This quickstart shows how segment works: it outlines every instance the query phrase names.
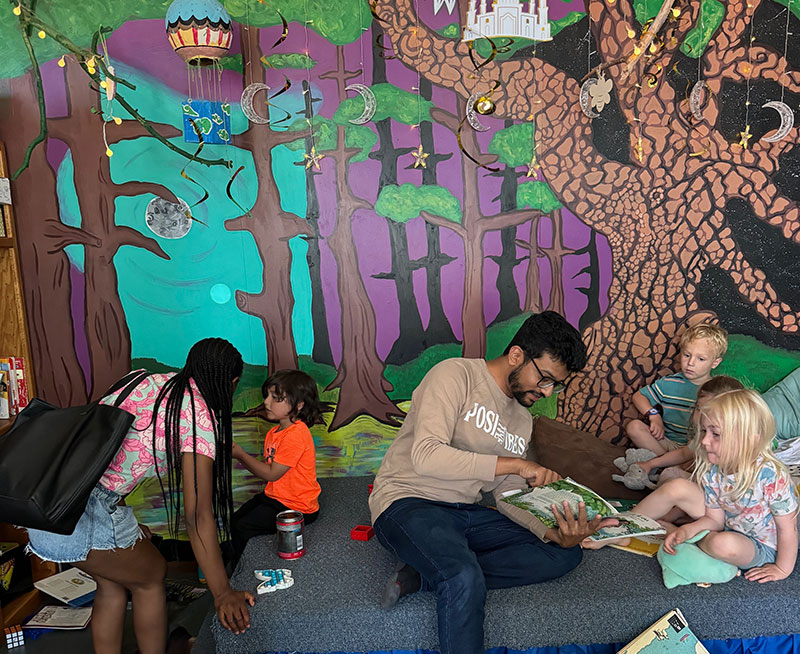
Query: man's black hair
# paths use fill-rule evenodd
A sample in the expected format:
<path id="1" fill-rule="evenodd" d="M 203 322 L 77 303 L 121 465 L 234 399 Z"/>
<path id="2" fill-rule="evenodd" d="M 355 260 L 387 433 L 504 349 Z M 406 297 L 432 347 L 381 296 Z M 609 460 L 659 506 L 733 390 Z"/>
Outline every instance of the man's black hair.
<path id="1" fill-rule="evenodd" d="M 565 365 L 569 371 L 573 373 L 581 370 L 585 367 L 587 360 L 586 348 L 578 331 L 561 315 L 550 310 L 530 316 L 519 329 L 503 353 L 507 355 L 513 345 L 520 347 L 529 358 L 535 359 L 540 357 L 544 354 L 548 354 Z"/>

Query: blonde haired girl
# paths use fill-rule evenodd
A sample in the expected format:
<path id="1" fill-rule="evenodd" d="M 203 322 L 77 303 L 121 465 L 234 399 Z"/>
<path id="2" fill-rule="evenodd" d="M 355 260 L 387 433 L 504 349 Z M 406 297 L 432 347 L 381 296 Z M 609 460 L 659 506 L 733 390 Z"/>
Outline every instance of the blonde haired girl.
<path id="1" fill-rule="evenodd" d="M 767 405 L 756 392 L 749 390 L 736 390 L 723 393 L 704 403 L 698 412 L 698 434 L 695 440 L 696 468 L 693 478 L 703 488 L 705 507 L 704 515 L 670 533 L 665 539 L 664 550 L 670 554 L 675 554 L 675 546 L 705 530 L 710 532 L 697 544 L 712 557 L 735 564 L 746 571 L 745 578 L 762 583 L 786 578 L 793 570 L 797 556 L 798 536 L 795 518 L 798 506 L 797 496 L 788 471 L 771 453 L 771 443 L 775 433 L 775 421 Z"/>

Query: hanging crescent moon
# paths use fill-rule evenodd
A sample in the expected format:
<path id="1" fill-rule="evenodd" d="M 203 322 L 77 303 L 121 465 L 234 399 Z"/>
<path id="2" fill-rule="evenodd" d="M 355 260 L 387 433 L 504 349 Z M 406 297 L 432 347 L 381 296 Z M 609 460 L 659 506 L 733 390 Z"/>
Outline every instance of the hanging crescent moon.
<path id="1" fill-rule="evenodd" d="M 476 131 L 481 132 L 488 131 L 490 128 L 482 124 L 477 117 L 475 110 L 475 104 L 479 96 L 479 93 L 474 93 L 467 99 L 466 110 L 466 118 L 472 128 Z"/>
<path id="2" fill-rule="evenodd" d="M 776 142 L 785 138 L 792 129 L 794 125 L 794 113 L 790 106 L 783 102 L 777 101 L 770 101 L 761 106 L 764 108 L 770 108 L 774 109 L 780 114 L 781 120 L 781 124 L 775 133 L 770 137 L 764 136 L 761 140 L 768 142 Z"/>
<path id="3" fill-rule="evenodd" d="M 262 90 L 267 91 L 271 88 L 263 83 L 252 83 L 245 88 L 241 97 L 241 110 L 251 123 L 256 124 L 270 124 L 269 117 L 264 117 L 255 112 L 253 105 L 253 100 L 256 93 Z"/>
<path id="4" fill-rule="evenodd" d="M 579 97 L 579 104 L 582 111 L 587 117 L 591 119 L 599 117 L 601 115 L 593 111 L 591 105 L 590 89 L 597 83 L 597 78 L 592 77 L 586 80 L 581 87 Z"/>
<path id="5" fill-rule="evenodd" d="M 363 97 L 365 105 L 363 112 L 358 118 L 349 120 L 350 124 L 361 125 L 370 121 L 376 112 L 377 104 L 375 96 L 372 90 L 368 87 L 362 84 L 357 84 L 353 83 L 345 87 L 345 89 L 355 91 Z"/>
<path id="6" fill-rule="evenodd" d="M 702 111 L 708 98 L 709 91 L 708 86 L 704 80 L 699 80 L 693 87 L 690 93 L 689 103 L 692 116 L 698 120 L 702 120 L 703 116 Z M 706 95 L 703 97 L 704 90 Z"/>

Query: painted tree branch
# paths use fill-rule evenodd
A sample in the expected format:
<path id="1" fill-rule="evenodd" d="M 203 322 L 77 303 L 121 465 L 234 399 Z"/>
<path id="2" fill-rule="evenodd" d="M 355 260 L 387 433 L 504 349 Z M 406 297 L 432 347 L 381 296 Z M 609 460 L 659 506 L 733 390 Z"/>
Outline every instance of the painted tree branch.
<path id="1" fill-rule="evenodd" d="M 135 180 L 115 185 L 114 188 L 115 195 L 120 196 L 133 196 L 147 194 L 152 194 L 174 203 L 179 203 L 178 199 L 170 189 L 161 184 Z"/>
<path id="2" fill-rule="evenodd" d="M 170 260 L 169 256 L 154 239 L 146 236 L 139 231 L 126 226 L 117 226 L 112 237 L 113 242 L 113 253 L 122 246 L 127 245 L 141 248 L 146 250 L 165 260 Z"/>
<path id="3" fill-rule="evenodd" d="M 76 244 L 88 247 L 100 247 L 102 243 L 101 239 L 83 229 L 67 225 L 56 219 L 48 219 L 44 221 L 45 226 L 42 232 L 43 236 L 53 241 L 48 250 L 49 255 L 63 250 L 67 246 Z"/>
<path id="4" fill-rule="evenodd" d="M 11 178 L 15 179 L 29 166 L 31 153 L 35 147 L 46 139 L 48 131 L 43 85 L 38 63 L 30 42 L 29 27 L 37 28 L 53 39 L 68 51 L 76 56 L 82 68 L 89 78 L 99 86 L 104 77 L 114 80 L 118 84 L 136 90 L 135 86 L 126 80 L 115 75 L 109 71 L 104 59 L 97 51 L 97 41 L 102 33 L 109 31 L 109 28 L 100 27 L 93 37 L 92 50 L 87 50 L 78 46 L 54 28 L 37 17 L 31 8 L 14 0 L 9 0 L 13 6 L 19 6 L 21 10 L 19 19 L 22 35 L 35 74 L 41 125 L 40 133 L 30 144 L 23 162 Z M 176 153 L 192 161 L 207 165 L 221 165 L 229 167 L 229 163 L 225 158 L 211 159 L 199 157 L 173 144 L 152 127 L 151 123 L 140 114 L 118 91 L 114 98 L 144 129 L 148 134 Z M 95 62 L 102 72 L 103 77 L 95 70 L 92 74 L 84 62 L 91 60 Z"/>
<path id="5" fill-rule="evenodd" d="M 427 211 L 421 211 L 420 216 L 427 222 L 433 225 L 446 228 L 451 230 L 460 236 L 461 238 L 466 239 L 467 235 L 466 231 L 461 224 L 431 213 Z"/>
<path id="6" fill-rule="evenodd" d="M 23 13 L 19 17 L 19 22 L 25 47 L 32 65 L 37 95 L 37 99 L 40 116 L 40 126 L 38 135 L 27 146 L 23 161 L 13 174 L 11 179 L 16 180 L 23 171 L 29 166 L 32 153 L 38 144 L 43 142 L 47 136 L 47 125 L 46 108 L 41 70 L 30 40 L 30 31 L 28 28 L 28 20 Z M 10 0 L 13 6 L 13 0 Z M 21 2 L 18 5 L 23 6 Z"/>

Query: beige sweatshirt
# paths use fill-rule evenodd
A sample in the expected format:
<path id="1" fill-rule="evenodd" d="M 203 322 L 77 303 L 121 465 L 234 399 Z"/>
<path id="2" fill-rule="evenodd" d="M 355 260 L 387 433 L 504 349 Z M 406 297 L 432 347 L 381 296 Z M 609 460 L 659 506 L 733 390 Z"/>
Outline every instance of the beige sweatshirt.
<path id="1" fill-rule="evenodd" d="M 489 372 L 484 359 L 453 358 L 439 363 L 431 369 L 414 392 L 409 412 L 400 430 L 385 455 L 375 479 L 369 503 L 373 523 L 383 511 L 399 498 L 412 497 L 454 503 L 474 503 L 480 500 L 481 492 L 494 492 L 496 497 L 506 490 L 526 487 L 526 481 L 517 475 L 495 476 L 497 456 L 525 458 L 532 431 L 532 419 L 529 411 L 514 399 L 505 395 Z"/>

